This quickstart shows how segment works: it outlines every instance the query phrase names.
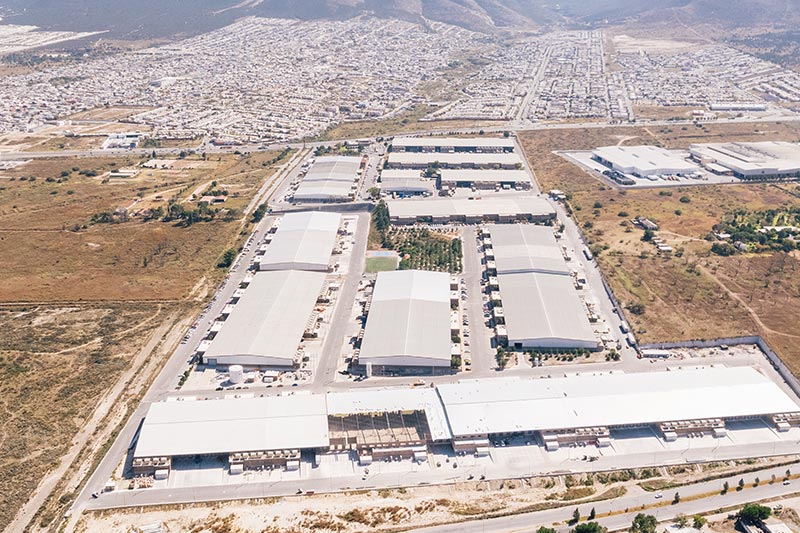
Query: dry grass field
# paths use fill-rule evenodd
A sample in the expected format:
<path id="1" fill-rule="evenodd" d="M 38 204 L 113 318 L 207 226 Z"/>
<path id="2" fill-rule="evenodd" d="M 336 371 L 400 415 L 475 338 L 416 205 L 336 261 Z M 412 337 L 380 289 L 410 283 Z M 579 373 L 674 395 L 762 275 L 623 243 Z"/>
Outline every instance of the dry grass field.
<path id="1" fill-rule="evenodd" d="M 11 305 L 0 305 L 0 326 L 4 333 L 0 338 L 0 444 L 0 528 L 4 527 L 49 470 L 59 464 L 74 435 L 82 426 L 107 389 L 127 366 L 132 355 L 139 350 L 151 333 L 175 306 L 146 303 L 110 303 L 106 304 L 72 304 L 64 307 Z"/>
<path id="2" fill-rule="evenodd" d="M 371 120 L 344 122 L 328 129 L 312 140 L 317 141 L 329 141 L 382 136 L 425 131 L 446 131 L 452 129 L 496 126 L 498 124 L 490 121 L 445 120 L 429 122 L 419 121 L 435 108 L 425 105 L 418 105 L 413 109 L 390 119 L 380 120 Z"/>
<path id="3" fill-rule="evenodd" d="M 174 171 L 144 169 L 136 178 L 110 181 L 103 177 L 110 169 L 136 166 L 143 159 L 57 159 L 37 160 L 14 170 L 18 178 L 0 180 L 0 246 L 15 253 L 0 255 L 0 301 L 145 300 L 170 300 L 184 298 L 201 277 L 209 274 L 220 254 L 235 243 L 241 228 L 242 212 L 260 185 L 275 169 L 267 163 L 278 154 L 266 151 L 246 157 L 224 155 L 211 162 L 197 161 L 199 168 Z M 218 182 L 216 188 L 229 191 L 228 200 L 219 207 L 235 212 L 231 221 L 219 216 L 214 222 L 201 222 L 182 228 L 174 222 L 148 221 L 133 217 L 129 223 L 91 224 L 92 215 L 127 207 L 129 213 L 158 206 L 166 209 L 171 198 L 190 209 L 198 203 L 190 195 L 210 189 L 212 181 Z M 81 175 L 81 170 L 96 173 L 93 177 Z"/>
<path id="4" fill-rule="evenodd" d="M 797 325 L 800 321 L 800 292 L 796 281 L 797 255 L 739 255 L 724 259 L 710 254 L 711 243 L 704 239 L 723 214 L 738 208 L 753 210 L 800 205 L 798 184 L 766 184 L 703 186 L 619 191 L 604 184 L 583 170 L 557 155 L 554 150 L 580 150 L 615 144 L 656 144 L 673 148 L 686 147 L 693 142 L 777 140 L 797 141 L 800 137 L 800 127 L 792 124 L 773 123 L 769 124 L 708 124 L 697 126 L 587 128 L 582 130 L 540 131 L 521 134 L 522 145 L 543 190 L 557 188 L 569 193 L 573 214 L 595 249 L 600 251 L 598 259 L 617 296 L 624 305 L 644 303 L 645 312 L 640 315 L 628 314 L 642 342 L 718 337 L 730 335 L 762 334 L 796 372 L 800 374 L 800 346 Z M 659 256 L 654 245 L 640 240 L 644 232 L 629 222 L 635 216 L 646 216 L 661 225 L 658 235 L 676 250 L 671 256 Z"/>
<path id="5" fill-rule="evenodd" d="M 0 250 L 0 330 L 0 444 L 0 529 L 4 528 L 48 471 L 56 467 L 99 402 L 129 368 L 137 369 L 137 385 L 159 366 L 157 361 L 147 361 L 147 373 L 130 363 L 151 338 L 161 338 L 165 324 L 197 313 L 208 290 L 226 273 L 215 266 L 225 249 L 239 246 L 250 220 L 243 212 L 262 183 L 275 173 L 275 151 L 244 156 L 216 155 L 206 161 L 191 155 L 170 170 L 143 169 L 135 178 L 108 180 L 109 170 L 137 166 L 145 159 L 131 158 L 40 159 L 12 170 L 13 179 L 0 177 Z M 182 226 L 176 221 L 147 220 L 137 212 L 167 205 L 171 200 L 187 209 L 195 209 L 202 194 L 212 188 L 229 192 L 215 219 Z M 92 215 L 112 211 L 126 207 L 129 219 L 106 223 L 92 223 Z M 61 485 L 47 509 L 64 505 L 58 501 Z M 82 452 L 82 464 L 92 457 Z"/>

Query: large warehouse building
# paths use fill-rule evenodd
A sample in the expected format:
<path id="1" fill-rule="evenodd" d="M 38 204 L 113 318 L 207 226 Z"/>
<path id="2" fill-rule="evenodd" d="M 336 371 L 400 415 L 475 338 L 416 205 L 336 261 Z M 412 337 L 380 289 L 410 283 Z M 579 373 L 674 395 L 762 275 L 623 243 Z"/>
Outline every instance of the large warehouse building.
<path id="1" fill-rule="evenodd" d="M 450 277 L 448 273 L 410 270 L 384 272 L 378 274 L 368 313 L 366 328 L 358 360 L 359 364 L 367 367 L 367 371 L 375 374 L 418 373 L 432 373 L 451 368 Z"/>
<path id="2" fill-rule="evenodd" d="M 322 272 L 283 270 L 257 273 L 250 283 L 204 354 L 203 359 L 208 365 L 231 365 L 236 364 L 251 367 L 269 367 L 292 368 L 297 364 L 297 352 L 311 314 L 323 288 L 326 274 Z"/>
<path id="3" fill-rule="evenodd" d="M 333 156 L 317 158 L 293 195 L 294 201 L 299 202 L 339 202 L 352 200 L 357 189 L 362 161 L 361 157 Z"/>
<path id="4" fill-rule="evenodd" d="M 462 152 L 485 153 L 513 152 L 515 148 L 515 141 L 510 138 L 498 138 L 486 137 L 470 138 L 448 137 L 397 137 L 393 139 L 390 149 L 394 152 L 436 152 L 447 153 Z"/>
<path id="5" fill-rule="evenodd" d="M 529 190 L 531 186 L 530 176 L 526 170 L 502 170 L 490 169 L 486 170 L 464 169 L 441 169 L 440 174 L 440 188 L 445 189 L 454 189 L 460 187 L 480 189 L 493 189 L 498 188 L 524 190 Z"/>
<path id="6" fill-rule="evenodd" d="M 394 169 L 425 169 L 432 166 L 439 168 L 455 169 L 462 168 L 497 169 L 523 169 L 523 162 L 518 154 L 506 152 L 488 153 L 466 152 L 449 153 L 437 152 L 391 152 L 388 157 L 385 168 Z"/>
<path id="7" fill-rule="evenodd" d="M 780 432 L 800 431 L 800 409 L 797 400 L 753 367 L 703 367 L 636 373 L 613 372 L 538 379 L 504 378 L 469 380 L 417 389 L 365 389 L 336 393 L 153 403 L 144 421 L 134 451 L 133 472 L 168 476 L 173 458 L 227 455 L 231 473 L 267 465 L 297 469 L 303 451 L 316 452 L 358 450 L 359 460 L 368 462 L 373 454 L 425 459 L 429 444 L 451 442 L 455 450 L 488 453 L 492 436 L 527 435 L 532 443 L 550 451 L 573 443 L 614 447 L 616 432 L 649 427 L 652 435 L 668 441 L 699 434 L 725 438 L 729 422 L 756 419 Z"/>
<path id="8" fill-rule="evenodd" d="M 797 411 L 798 405 L 773 382 L 751 367 L 710 367 L 662 372 L 591 374 L 533 380 L 506 378 L 462 382 L 436 386 L 445 407 L 456 448 L 462 440 L 468 447 L 475 446 L 474 439 L 499 434 L 531 434 L 537 431 L 547 449 L 556 449 L 562 444 L 582 440 L 602 446 L 610 445 L 611 431 L 616 428 L 655 426 L 666 441 L 681 435 L 681 430 L 724 436 L 725 421 Z"/>
<path id="9" fill-rule="evenodd" d="M 772 179 L 795 178 L 800 177 L 800 144 L 785 142 L 734 142 L 726 143 L 693 144 L 690 148 L 691 156 L 713 172 L 718 172 L 717 169 L 726 170 L 741 179 Z"/>
<path id="10" fill-rule="evenodd" d="M 691 175 L 696 174 L 701 170 L 696 165 L 680 157 L 665 149 L 655 146 L 645 145 L 643 146 L 610 146 L 597 148 L 592 153 L 592 158 L 616 171 L 641 177 L 671 175 Z"/>
<path id="11" fill-rule="evenodd" d="M 444 224 L 449 223 L 509 222 L 520 221 L 544 222 L 556 219 L 556 211 L 545 199 L 535 196 L 496 196 L 476 199 L 458 198 L 442 198 L 421 200 L 391 201 L 387 202 L 392 224 L 413 224 L 417 222 Z"/>
<path id="12" fill-rule="evenodd" d="M 301 212 L 284 215 L 273 238 L 260 262 L 259 270 L 286 270 L 290 269 L 328 272 L 330 258 L 336 242 L 338 230 L 341 223 L 341 215 L 337 213 L 317 212 Z"/>
<path id="13" fill-rule="evenodd" d="M 382 192 L 403 197 L 407 196 L 422 195 L 431 196 L 435 193 L 436 187 L 436 180 L 422 176 L 421 171 L 417 170 L 399 170 L 385 169 L 381 172 L 380 179 L 380 187 Z"/>
<path id="14" fill-rule="evenodd" d="M 587 310 L 577 294 L 570 270 L 550 227 L 530 225 L 490 225 L 485 228 L 491 239 L 491 246 L 494 258 L 494 271 L 489 275 L 496 275 L 499 288 L 499 300 L 493 295 L 494 305 L 502 308 L 508 345 L 517 349 L 597 349 L 600 345 L 588 319 Z"/>

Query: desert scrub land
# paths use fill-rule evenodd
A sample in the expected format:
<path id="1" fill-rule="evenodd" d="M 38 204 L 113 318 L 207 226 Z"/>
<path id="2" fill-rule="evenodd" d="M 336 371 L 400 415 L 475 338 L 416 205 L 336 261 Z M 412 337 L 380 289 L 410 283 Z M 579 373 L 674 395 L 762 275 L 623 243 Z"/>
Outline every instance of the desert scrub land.
<path id="1" fill-rule="evenodd" d="M 0 328 L 4 333 L 0 338 L 0 451 L 0 528 L 5 527 L 45 474 L 61 460 L 76 433 L 82 426 L 106 390 L 127 367 L 133 354 L 139 350 L 153 331 L 176 306 L 142 303 L 87 304 L 74 303 L 67 306 L 47 305 L 0 305 Z"/>
<path id="2" fill-rule="evenodd" d="M 108 179 L 108 172 L 114 169 L 134 167 L 146 159 L 52 159 L 36 160 L 14 170 L 14 176 L 0 180 L 0 247 L 15 253 L 0 256 L 0 301 L 101 300 L 158 300 L 183 298 L 204 275 L 212 279 L 217 273 L 212 269 L 225 249 L 237 245 L 241 232 L 249 222 L 245 209 L 260 185 L 274 174 L 276 151 L 248 155 L 227 155 L 208 157 L 188 156 L 177 163 L 175 169 L 144 169 L 132 179 Z M 227 198 L 224 202 L 210 206 L 199 200 L 211 192 Z"/>
<path id="3" fill-rule="evenodd" d="M 757 124 L 705 124 L 701 125 L 641 126 L 542 131 L 520 134 L 521 142 L 542 190 L 561 189 L 568 194 L 568 205 L 576 222 L 580 225 L 617 297 L 628 310 L 627 314 L 641 342 L 649 342 L 760 334 L 775 348 L 795 373 L 800 374 L 800 338 L 795 325 L 800 322 L 800 293 L 797 289 L 798 252 L 768 251 L 756 254 L 747 253 L 725 258 L 711 252 L 712 242 L 706 239 L 714 226 L 743 210 L 753 213 L 797 209 L 800 205 L 800 183 L 765 183 L 622 190 L 610 187 L 553 152 L 557 150 L 585 150 L 600 146 L 622 144 L 655 144 L 670 148 L 685 148 L 696 142 L 783 140 L 800 141 L 800 130 L 797 125 L 781 123 Z M 673 254 L 659 254 L 652 243 L 643 241 L 644 232 L 630 222 L 636 216 L 648 217 L 660 226 L 655 234 L 673 248 Z"/>

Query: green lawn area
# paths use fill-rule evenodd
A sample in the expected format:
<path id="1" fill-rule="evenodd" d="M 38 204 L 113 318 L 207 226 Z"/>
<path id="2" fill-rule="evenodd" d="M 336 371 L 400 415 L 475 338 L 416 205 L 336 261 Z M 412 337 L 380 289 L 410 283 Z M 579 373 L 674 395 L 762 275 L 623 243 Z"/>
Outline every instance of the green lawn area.
<path id="1" fill-rule="evenodd" d="M 398 261 L 398 257 L 370 257 L 366 259 L 365 270 L 368 273 L 375 273 L 385 271 L 397 270 Z"/>

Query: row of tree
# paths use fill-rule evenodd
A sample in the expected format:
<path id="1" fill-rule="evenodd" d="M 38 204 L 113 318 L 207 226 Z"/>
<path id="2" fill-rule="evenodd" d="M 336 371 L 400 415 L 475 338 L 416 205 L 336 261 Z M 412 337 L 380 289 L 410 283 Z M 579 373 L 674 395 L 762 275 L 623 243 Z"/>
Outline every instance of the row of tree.
<path id="1" fill-rule="evenodd" d="M 573 527 L 570 533 L 607 533 L 607 529 L 595 521 L 596 511 L 592 507 L 586 522 L 579 523 L 582 517 L 580 510 L 576 508 L 569 523 Z M 748 503 L 737 513 L 737 518 L 743 522 L 750 524 L 756 524 L 768 518 L 771 514 L 771 508 L 760 504 Z M 631 533 L 657 533 L 658 521 L 654 515 L 640 513 L 635 516 L 628 530 Z M 674 520 L 675 524 L 681 528 L 691 527 L 698 530 L 703 528 L 707 521 L 702 515 L 695 515 L 691 518 L 679 513 Z M 555 528 L 542 526 L 537 529 L 535 533 L 557 533 Z M 681 499 L 677 493 L 673 503 L 677 503 Z"/>

